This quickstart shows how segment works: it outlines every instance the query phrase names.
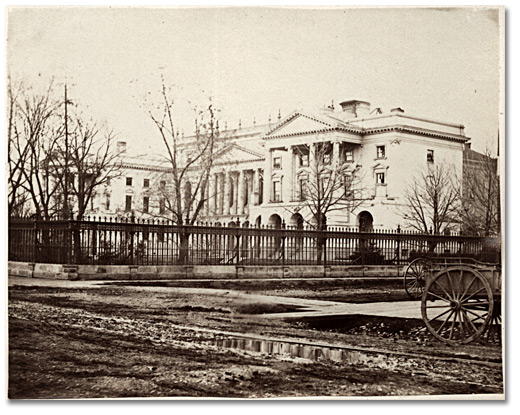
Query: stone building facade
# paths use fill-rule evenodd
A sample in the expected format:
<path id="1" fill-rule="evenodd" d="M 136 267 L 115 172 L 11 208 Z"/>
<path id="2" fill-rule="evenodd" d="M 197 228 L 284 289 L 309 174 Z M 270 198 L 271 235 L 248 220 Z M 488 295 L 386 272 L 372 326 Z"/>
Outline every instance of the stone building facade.
<path id="1" fill-rule="evenodd" d="M 341 108 L 326 107 L 314 113 L 298 110 L 270 125 L 262 125 L 225 132 L 228 138 L 215 158 L 204 208 L 199 216 L 200 220 L 223 224 L 239 221 L 253 225 L 282 225 L 300 226 L 306 222 L 312 222 L 312 214 L 303 196 L 303 187 L 310 174 L 309 168 L 319 148 L 329 148 L 330 163 L 340 163 L 346 172 L 350 171 L 359 178 L 357 184 L 364 196 L 352 211 L 346 209 L 333 211 L 326 217 L 328 226 L 359 227 L 363 229 L 394 229 L 399 225 L 406 228 L 406 221 L 403 217 L 404 194 L 414 177 L 435 164 L 450 165 L 455 179 L 462 178 L 464 145 L 470 140 L 465 136 L 463 125 L 437 121 L 411 115 L 397 107 L 385 114 L 378 108 L 372 110 L 370 103 L 357 100 L 341 102 Z M 98 194 L 91 213 L 99 215 L 113 215 L 131 212 L 145 217 L 157 215 L 161 210 L 161 202 L 153 190 L 169 168 L 156 159 L 126 156 L 122 175 Z"/>

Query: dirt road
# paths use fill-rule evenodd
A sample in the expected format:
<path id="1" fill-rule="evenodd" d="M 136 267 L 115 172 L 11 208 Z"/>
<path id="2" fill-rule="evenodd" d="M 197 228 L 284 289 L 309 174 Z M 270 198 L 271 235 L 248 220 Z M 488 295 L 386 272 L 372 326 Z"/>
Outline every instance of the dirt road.
<path id="1" fill-rule="evenodd" d="M 398 285 L 372 286 L 321 282 L 309 284 L 281 283 L 214 283 L 192 287 L 184 282 L 164 284 L 101 285 L 81 282 L 47 283 L 43 280 L 11 279 L 9 290 L 9 398 L 224 397 L 237 398 L 274 397 L 339 397 L 485 394 L 491 396 L 502 393 L 501 346 L 494 344 L 479 344 L 457 348 L 448 347 L 428 339 L 419 320 L 372 316 L 349 315 L 326 320 L 265 318 L 262 313 L 295 312 L 298 305 L 334 301 L 362 302 L 383 298 L 405 300 Z M 351 364 L 326 360 L 312 360 L 259 352 L 248 352 L 218 346 L 219 331 L 250 334 L 259 336 L 327 342 L 333 344 L 399 351 L 415 355 L 389 355 L 383 365 Z M 434 355 L 443 356 L 443 360 L 431 359 Z"/>

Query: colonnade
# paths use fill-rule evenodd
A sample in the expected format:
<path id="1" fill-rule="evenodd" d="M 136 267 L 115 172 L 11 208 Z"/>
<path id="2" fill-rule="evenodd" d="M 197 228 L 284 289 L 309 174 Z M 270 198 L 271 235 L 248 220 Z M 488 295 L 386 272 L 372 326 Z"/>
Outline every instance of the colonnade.
<path id="1" fill-rule="evenodd" d="M 241 215 L 249 213 L 249 208 L 252 204 L 257 205 L 261 203 L 261 191 L 260 187 L 261 179 L 261 169 L 255 169 L 251 170 L 223 171 L 210 174 L 209 185 L 206 192 L 205 216 L 226 215 Z"/>

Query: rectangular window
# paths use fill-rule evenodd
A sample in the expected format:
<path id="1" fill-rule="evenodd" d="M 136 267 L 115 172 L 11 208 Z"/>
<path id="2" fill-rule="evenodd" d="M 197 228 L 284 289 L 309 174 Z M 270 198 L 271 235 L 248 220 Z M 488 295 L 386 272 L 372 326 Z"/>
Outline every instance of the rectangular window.
<path id="1" fill-rule="evenodd" d="M 309 155 L 307 154 L 301 154 L 299 157 L 299 163 L 300 167 L 308 167 L 309 165 Z"/>
<path id="2" fill-rule="evenodd" d="M 144 197 L 143 200 L 143 211 L 144 213 L 148 213 L 149 211 L 149 197 Z"/>
<path id="3" fill-rule="evenodd" d="M 303 201 L 304 200 L 306 200 L 307 190 L 308 182 L 308 178 L 306 177 L 301 177 L 299 180 L 299 199 Z"/>
<path id="4" fill-rule="evenodd" d="M 354 182 L 352 174 L 345 174 L 343 177 L 344 193 L 344 197 L 348 199 L 353 198 L 354 192 Z"/>
<path id="5" fill-rule="evenodd" d="M 432 163 L 434 162 L 434 150 L 427 150 L 427 162 Z"/>
<path id="6" fill-rule="evenodd" d="M 127 177 L 126 180 L 126 185 L 128 186 L 132 186 L 132 177 Z"/>
<path id="7" fill-rule="evenodd" d="M 165 199 L 163 198 L 161 198 L 159 202 L 159 212 L 160 214 L 164 214 L 165 212 Z"/>
<path id="8" fill-rule="evenodd" d="M 344 161 L 347 162 L 353 162 L 354 158 L 353 157 L 353 151 L 351 150 L 345 150 L 344 155 Z"/>
<path id="9" fill-rule="evenodd" d="M 276 202 L 280 202 L 281 200 L 281 182 L 277 181 L 273 182 L 273 201 Z"/>
<path id="10" fill-rule="evenodd" d="M 377 158 L 380 159 L 385 158 L 385 147 L 384 145 L 382 146 L 377 146 Z"/>
<path id="11" fill-rule="evenodd" d="M 321 193 L 321 197 L 326 197 L 326 194 L 330 194 L 331 187 L 331 179 L 330 175 L 326 174 L 319 177 L 319 192 Z"/>
<path id="12" fill-rule="evenodd" d="M 110 210 L 110 195 L 107 194 L 106 197 L 105 202 L 105 206 L 106 210 Z"/>
<path id="13" fill-rule="evenodd" d="M 277 157 L 273 158 L 273 168 L 276 169 L 281 169 L 281 157 Z"/>
<path id="14" fill-rule="evenodd" d="M 149 186 L 149 179 L 144 179 L 143 182 L 143 187 L 148 188 Z"/>
<path id="15" fill-rule="evenodd" d="M 130 212 L 132 208 L 132 197 L 131 195 L 127 195 L 126 198 L 125 208 L 125 212 Z"/>
<path id="16" fill-rule="evenodd" d="M 331 155 L 327 153 L 323 155 L 323 164 L 325 165 L 329 165 L 331 162 Z"/>
<path id="17" fill-rule="evenodd" d="M 162 180 L 161 182 L 160 180 L 160 188 L 163 189 L 166 187 L 166 181 Z"/>
<path id="18" fill-rule="evenodd" d="M 376 183 L 379 184 L 385 184 L 385 173 L 376 173 Z"/>

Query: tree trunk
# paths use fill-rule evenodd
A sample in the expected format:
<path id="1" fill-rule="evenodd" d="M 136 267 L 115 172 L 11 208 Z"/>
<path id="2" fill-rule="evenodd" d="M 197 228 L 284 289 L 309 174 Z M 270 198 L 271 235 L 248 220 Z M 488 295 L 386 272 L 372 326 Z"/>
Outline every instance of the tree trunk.
<path id="1" fill-rule="evenodd" d="M 182 231 L 179 235 L 179 253 L 178 264 L 180 265 L 184 265 L 188 264 L 189 258 L 189 238 L 190 234 L 186 232 Z"/>

